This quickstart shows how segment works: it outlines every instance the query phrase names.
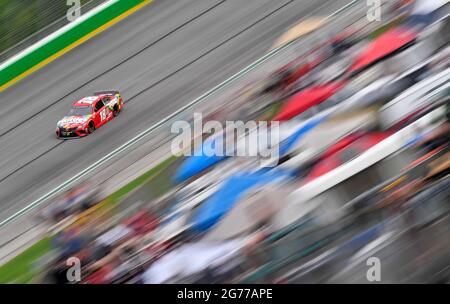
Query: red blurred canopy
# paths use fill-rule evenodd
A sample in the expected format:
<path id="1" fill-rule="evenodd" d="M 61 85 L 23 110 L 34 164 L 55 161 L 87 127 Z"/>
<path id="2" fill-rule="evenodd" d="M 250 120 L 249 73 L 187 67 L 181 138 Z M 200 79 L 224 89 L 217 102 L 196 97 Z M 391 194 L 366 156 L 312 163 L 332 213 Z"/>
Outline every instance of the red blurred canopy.
<path id="1" fill-rule="evenodd" d="M 332 83 L 318 85 L 307 88 L 290 98 L 273 120 L 288 120 L 302 113 L 312 107 L 319 104 L 327 99 L 333 95 L 345 85 L 345 81 L 330 82 Z"/>
<path id="2" fill-rule="evenodd" d="M 353 72 L 368 66 L 368 65 L 372 64 L 386 56 L 396 51 L 412 41 L 416 38 L 418 33 L 406 27 L 400 26 L 395 28 L 394 28 L 387 31 L 371 42 L 361 53 L 350 68 L 349 71 Z"/>
<path id="3" fill-rule="evenodd" d="M 321 158 L 317 165 L 313 168 L 306 178 L 306 182 L 313 180 L 333 170 L 347 162 L 357 157 L 366 151 L 391 135 L 393 135 L 389 132 L 384 132 L 380 133 L 358 133 L 347 136 L 338 142 L 323 153 Z"/>

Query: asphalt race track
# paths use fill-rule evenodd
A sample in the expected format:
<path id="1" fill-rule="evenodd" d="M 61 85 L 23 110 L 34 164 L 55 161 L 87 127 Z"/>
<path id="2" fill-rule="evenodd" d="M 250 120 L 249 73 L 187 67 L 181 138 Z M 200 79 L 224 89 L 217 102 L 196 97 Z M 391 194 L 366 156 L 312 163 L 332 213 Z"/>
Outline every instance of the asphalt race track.
<path id="1" fill-rule="evenodd" d="M 186 0 L 178 1 L 156 0 L 154 2 L 0 94 L 0 221 L 38 198 L 99 159 L 137 134 L 230 76 L 266 53 L 271 44 L 286 30 L 307 15 L 328 15 L 351 0 Z M 74 100 L 103 89 L 120 89 L 127 105 L 120 116 L 90 136 L 82 139 L 62 141 L 57 139 L 54 134 L 56 123 L 69 109 Z"/>

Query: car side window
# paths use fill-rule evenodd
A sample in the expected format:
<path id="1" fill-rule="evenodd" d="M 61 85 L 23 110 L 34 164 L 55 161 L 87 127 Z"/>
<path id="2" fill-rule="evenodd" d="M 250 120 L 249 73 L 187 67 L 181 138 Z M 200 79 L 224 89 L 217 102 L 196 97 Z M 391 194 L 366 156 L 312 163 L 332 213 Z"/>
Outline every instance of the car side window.
<path id="1" fill-rule="evenodd" d="M 96 112 L 100 110 L 102 107 L 103 109 L 104 104 L 102 100 L 100 100 L 96 103 L 95 110 Z"/>

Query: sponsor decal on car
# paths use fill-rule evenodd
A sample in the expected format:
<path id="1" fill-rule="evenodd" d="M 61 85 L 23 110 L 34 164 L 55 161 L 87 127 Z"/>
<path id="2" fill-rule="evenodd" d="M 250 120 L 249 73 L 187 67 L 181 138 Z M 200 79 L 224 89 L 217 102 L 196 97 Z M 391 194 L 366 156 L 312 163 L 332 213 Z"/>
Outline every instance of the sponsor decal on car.
<path id="1" fill-rule="evenodd" d="M 110 110 L 114 110 L 113 109 L 116 104 L 118 105 L 119 101 L 119 98 L 116 94 L 115 97 L 112 99 L 111 100 L 107 105 L 107 106 Z"/>
<path id="2" fill-rule="evenodd" d="M 72 116 L 70 117 L 66 117 L 60 121 L 58 125 L 63 125 L 63 126 L 75 124 L 80 124 L 84 123 L 88 120 L 90 116 Z"/>
<path id="3" fill-rule="evenodd" d="M 99 98 L 97 97 L 99 96 L 88 96 L 90 97 L 85 97 L 77 102 L 80 104 L 86 104 L 90 105 Z"/>

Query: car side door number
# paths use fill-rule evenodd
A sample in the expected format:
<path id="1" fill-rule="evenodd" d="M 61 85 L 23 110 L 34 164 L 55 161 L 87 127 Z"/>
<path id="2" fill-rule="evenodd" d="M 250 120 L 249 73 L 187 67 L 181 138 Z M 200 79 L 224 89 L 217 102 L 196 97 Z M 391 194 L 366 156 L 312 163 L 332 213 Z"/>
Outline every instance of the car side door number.
<path id="1" fill-rule="evenodd" d="M 106 111 L 104 108 L 100 113 L 100 117 L 101 121 L 104 121 L 106 118 Z"/>

